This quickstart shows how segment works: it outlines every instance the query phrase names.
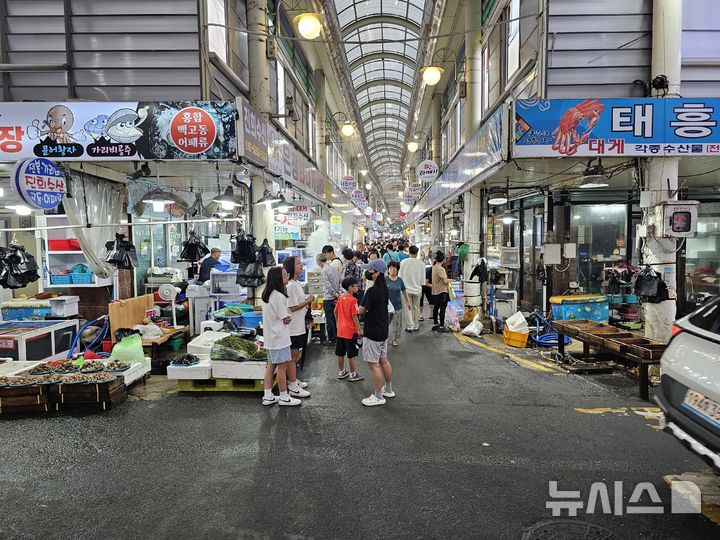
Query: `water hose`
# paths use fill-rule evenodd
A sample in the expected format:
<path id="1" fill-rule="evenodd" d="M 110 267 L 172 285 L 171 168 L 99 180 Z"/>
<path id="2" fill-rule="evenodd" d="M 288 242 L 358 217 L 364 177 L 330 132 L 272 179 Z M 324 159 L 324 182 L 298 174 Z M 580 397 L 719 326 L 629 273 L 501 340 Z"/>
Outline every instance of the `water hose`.
<path id="1" fill-rule="evenodd" d="M 79 339 L 85 329 L 97 322 L 102 320 L 106 320 L 108 318 L 107 314 L 100 317 L 85 324 L 77 333 L 75 337 L 72 342 L 71 346 L 68 351 L 66 358 L 70 359 L 72 356 Z"/>

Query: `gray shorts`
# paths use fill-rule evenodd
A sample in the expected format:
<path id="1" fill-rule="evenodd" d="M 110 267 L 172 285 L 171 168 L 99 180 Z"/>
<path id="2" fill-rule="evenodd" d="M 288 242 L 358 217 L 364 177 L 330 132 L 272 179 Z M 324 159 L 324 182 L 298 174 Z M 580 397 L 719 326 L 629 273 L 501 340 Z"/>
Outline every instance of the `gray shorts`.
<path id="1" fill-rule="evenodd" d="M 286 363 L 291 361 L 291 349 L 288 345 L 288 347 L 281 349 L 267 349 L 266 351 L 268 360 L 274 365 Z"/>
<path id="2" fill-rule="evenodd" d="M 369 363 L 379 363 L 381 357 L 387 358 L 387 340 L 381 341 L 375 341 L 365 337 L 363 340 L 363 360 Z"/>

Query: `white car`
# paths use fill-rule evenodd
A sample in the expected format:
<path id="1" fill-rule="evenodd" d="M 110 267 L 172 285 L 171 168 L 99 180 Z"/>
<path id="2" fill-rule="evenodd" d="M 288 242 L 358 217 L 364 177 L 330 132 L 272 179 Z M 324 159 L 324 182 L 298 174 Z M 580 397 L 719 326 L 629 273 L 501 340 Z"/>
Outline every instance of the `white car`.
<path id="1" fill-rule="evenodd" d="M 710 463 L 716 470 L 720 471 L 720 297 L 708 302 L 695 312 L 677 321 L 673 330 L 673 336 L 661 359 L 662 381 L 655 398 L 664 413 L 663 424 L 665 429 Z"/>

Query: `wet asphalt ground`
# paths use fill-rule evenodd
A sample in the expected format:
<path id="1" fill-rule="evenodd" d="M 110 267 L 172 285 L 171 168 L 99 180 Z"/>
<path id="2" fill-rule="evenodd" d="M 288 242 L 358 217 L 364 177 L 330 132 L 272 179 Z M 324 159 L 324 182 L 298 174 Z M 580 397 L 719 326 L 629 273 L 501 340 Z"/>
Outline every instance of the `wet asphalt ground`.
<path id="1" fill-rule="evenodd" d="M 331 348 L 313 345 L 301 377 L 308 381 L 313 395 L 298 408 L 261 407 L 259 394 L 193 395 L 135 390 L 136 398 L 105 414 L 0 421 L 0 538 L 176 538 L 319 538 L 552 538 L 547 531 L 567 534 L 556 538 L 719 538 L 720 529 L 703 515 L 671 515 L 670 492 L 662 476 L 707 468 L 669 435 L 651 428 L 654 421 L 630 408 L 653 406 L 635 397 L 635 383 L 623 375 L 569 376 L 526 366 L 456 339 L 453 335 L 430 332 L 427 321 L 418 334 L 404 334 L 400 348 L 391 350 L 397 396 L 383 407 L 365 408 L 359 402 L 371 392 L 370 380 L 357 383 L 336 380 L 337 368 Z M 562 491 L 579 491 L 583 506 L 576 517 L 553 517 L 546 505 L 551 480 Z M 646 481 L 659 493 L 661 514 L 626 514 L 635 485 Z M 605 514 L 599 501 L 592 513 L 586 512 L 592 484 L 606 483 L 611 511 Z M 615 482 L 622 482 L 622 502 L 615 500 Z M 638 505 L 653 506 L 646 491 Z"/>

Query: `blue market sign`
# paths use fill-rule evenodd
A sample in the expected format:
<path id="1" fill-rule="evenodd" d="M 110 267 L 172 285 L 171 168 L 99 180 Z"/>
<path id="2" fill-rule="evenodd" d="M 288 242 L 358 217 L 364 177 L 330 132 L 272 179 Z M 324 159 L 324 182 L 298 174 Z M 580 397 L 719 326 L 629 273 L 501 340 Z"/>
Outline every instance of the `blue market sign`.
<path id="1" fill-rule="evenodd" d="M 667 98 L 609 99 L 589 98 L 585 99 L 552 99 L 516 100 L 515 105 L 515 116 L 513 157 L 560 157 L 683 156 L 720 156 L 720 98 Z"/>
<path id="2" fill-rule="evenodd" d="M 38 210 L 47 210 L 55 208 L 61 203 L 66 192 L 65 179 L 63 173 L 55 163 L 45 158 L 37 158 L 18 162 L 14 169 L 12 187 L 24 204 L 31 208 Z"/>

